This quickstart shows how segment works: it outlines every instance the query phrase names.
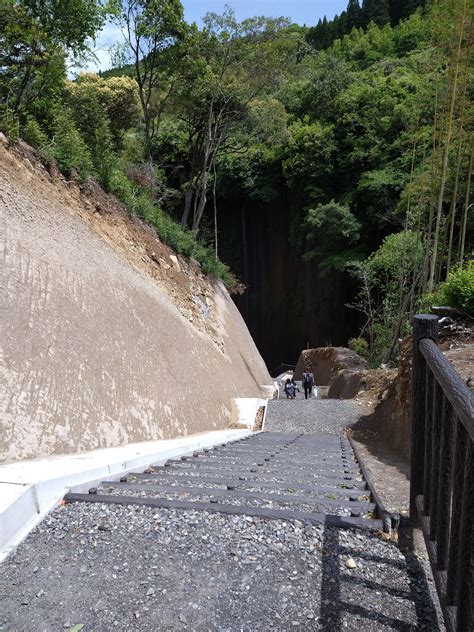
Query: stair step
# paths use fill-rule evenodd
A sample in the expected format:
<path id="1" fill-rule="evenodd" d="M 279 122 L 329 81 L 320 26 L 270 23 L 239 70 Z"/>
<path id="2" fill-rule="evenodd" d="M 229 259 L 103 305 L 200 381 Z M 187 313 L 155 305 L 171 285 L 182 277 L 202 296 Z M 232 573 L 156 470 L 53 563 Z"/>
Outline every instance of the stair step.
<path id="1" fill-rule="evenodd" d="M 278 479 L 284 481 L 294 482 L 297 475 L 309 482 L 331 481 L 333 485 L 349 485 L 356 486 L 363 483 L 362 479 L 351 478 L 350 475 L 345 476 L 341 473 L 334 473 L 329 471 L 317 473 L 305 471 L 298 472 L 281 468 L 271 469 L 257 466 L 245 468 L 241 466 L 211 467 L 158 466 L 153 468 L 153 473 L 166 477 L 188 475 L 192 477 L 215 474 L 241 477 L 247 477 L 255 474 L 260 480 Z"/>
<path id="2" fill-rule="evenodd" d="M 348 497 L 352 494 L 363 495 L 367 495 L 365 488 L 365 484 L 351 488 L 343 488 L 328 484 L 319 484 L 317 485 L 306 482 L 303 483 L 293 480 L 289 482 L 276 481 L 270 482 L 266 481 L 262 481 L 257 478 L 248 476 L 248 477 L 233 478 L 229 476 L 211 476 L 204 478 L 180 476 L 173 477 L 169 476 L 162 479 L 168 483 L 175 481 L 178 484 L 209 484 L 239 486 L 245 486 L 254 488 L 288 490 L 288 489 L 319 493 L 331 493 Z M 136 477 L 140 479 L 147 479 L 153 482 L 157 482 L 161 475 L 152 473 L 153 474 L 133 474 L 129 477 Z"/>
<path id="3" fill-rule="evenodd" d="M 323 495 L 315 496 L 293 494 L 276 494 L 257 492 L 252 492 L 236 487 L 232 489 L 221 489 L 186 486 L 173 486 L 156 484 L 130 483 L 124 483 L 104 481 L 101 485 L 106 493 L 110 493 L 111 489 L 141 492 L 180 494 L 184 493 L 195 496 L 211 496 L 215 498 L 228 499 L 228 498 L 237 499 L 241 498 L 275 502 L 293 503 L 309 505 L 325 505 L 329 507 L 343 507 L 360 511 L 365 513 L 374 511 L 376 507 L 374 503 L 358 501 L 352 501 L 345 498 L 336 499 L 328 498 Z"/>
<path id="4" fill-rule="evenodd" d="M 338 516 L 329 514 L 255 507 L 197 501 L 193 502 L 178 500 L 171 500 L 159 498 L 144 498 L 115 495 L 68 493 L 64 498 L 66 503 L 79 502 L 147 506 L 158 508 L 197 511 L 206 511 L 212 513 L 216 513 L 273 519 L 278 519 L 286 521 L 297 520 L 307 524 L 328 525 L 344 528 L 360 528 L 374 530 L 381 530 L 383 526 L 382 520 Z"/>
<path id="5" fill-rule="evenodd" d="M 360 468 L 339 463 L 335 464 L 329 463 L 305 464 L 306 463 L 294 464 L 293 462 L 284 460 L 278 462 L 266 456 L 266 459 L 248 460 L 243 461 L 237 458 L 226 460 L 206 458 L 198 458 L 190 460 L 171 462 L 172 466 L 180 469 L 218 466 L 220 468 L 245 467 L 262 467 L 267 470 L 277 470 L 294 471 L 295 473 L 314 472 L 314 474 L 328 472 L 336 472 L 343 476 L 352 474 L 354 476 L 361 476 L 361 472 Z M 168 466 L 156 466 L 156 470 L 159 467 L 170 467 Z"/>

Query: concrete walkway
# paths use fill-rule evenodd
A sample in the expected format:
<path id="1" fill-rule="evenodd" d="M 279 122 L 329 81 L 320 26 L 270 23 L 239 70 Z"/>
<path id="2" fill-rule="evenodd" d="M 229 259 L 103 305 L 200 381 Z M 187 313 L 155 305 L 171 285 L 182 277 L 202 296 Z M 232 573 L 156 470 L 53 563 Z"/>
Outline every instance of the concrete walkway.
<path id="1" fill-rule="evenodd" d="M 385 540 L 380 534 L 364 529 L 350 529 L 280 517 L 264 518 L 249 509 L 248 514 L 224 514 L 191 507 L 183 508 L 80 502 L 58 507 L 27 539 L 4 564 L 0 576 L 0 630 L 16 631 L 81 629 L 86 631 L 131 630 L 214 630 L 218 631 L 315 630 L 433 630 L 440 630 L 427 562 Z M 307 485 L 309 472 L 303 473 L 302 459 L 315 460 L 310 448 L 342 442 L 338 436 L 344 420 L 329 410 L 326 402 L 310 401 L 271 402 L 267 417 L 266 433 L 161 469 L 153 468 L 139 478 L 123 481 L 123 485 L 159 485 L 159 498 L 163 498 L 163 485 L 180 487 L 166 497 L 182 502 L 213 502 L 213 495 L 237 494 L 229 479 L 251 492 L 295 496 L 298 485 Z M 106 483 L 98 488 L 98 495 L 131 493 L 130 498 L 150 498 L 151 491 L 121 488 L 120 492 Z M 247 497 L 240 505 L 264 507 L 268 501 L 275 510 L 275 501 Z M 288 448 L 274 450 L 275 441 L 289 436 L 288 424 L 292 427 Z M 184 479 L 193 478 L 192 486 L 204 491 L 182 491 Z M 227 480 L 217 480 L 221 471 L 228 472 Z M 308 512 L 311 508 L 304 503 L 300 509 Z M 292 481 L 283 480 L 292 470 Z M 269 449 L 274 456 L 261 457 Z M 309 429 L 312 436 L 300 436 Z"/>

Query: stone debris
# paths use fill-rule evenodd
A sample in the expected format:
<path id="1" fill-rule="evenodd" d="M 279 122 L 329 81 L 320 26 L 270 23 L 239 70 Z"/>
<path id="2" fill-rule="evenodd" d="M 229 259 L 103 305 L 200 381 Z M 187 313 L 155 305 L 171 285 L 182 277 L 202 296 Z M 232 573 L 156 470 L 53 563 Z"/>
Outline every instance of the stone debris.
<path id="1" fill-rule="evenodd" d="M 64 504 L 56 508 L 3 564 L 0 579 L 0 630 L 23 632 L 38 630 L 49 632 L 70 628 L 70 622 L 80 621 L 84 632 L 116 629 L 137 632 L 184 630 L 222 632 L 255 632 L 305 630 L 384 632 L 391 630 L 423 630 L 431 632 L 442 630 L 428 560 L 406 551 L 366 530 L 338 529 L 327 524 L 313 525 L 294 519 L 269 519 L 248 515 L 230 515 L 199 511 L 97 503 Z M 348 456 L 344 441 L 337 438 L 342 425 L 342 408 L 331 421 L 329 406 L 315 419 L 313 401 L 300 403 L 308 408 L 299 420 L 289 412 L 300 410 L 298 402 L 285 402 L 277 416 L 270 416 L 270 425 L 322 431 L 329 444 L 338 441 Z M 226 483 L 207 483 L 203 472 L 193 478 L 193 486 L 202 489 L 202 498 L 212 498 L 212 490 L 228 490 Z M 124 484 L 156 481 L 157 468 L 150 467 L 148 476 L 128 475 Z M 186 472 L 200 455 L 173 464 L 176 470 Z M 225 450 L 207 451 L 205 459 L 225 462 Z M 268 493 L 269 489 L 241 479 L 234 484 Z M 298 476 L 286 489 L 292 495 L 298 484 Z M 253 443 L 240 443 L 242 454 Z M 173 498 L 179 498 L 179 493 L 166 492 Z M 232 464 L 232 444 L 227 446 Z M 307 437 L 307 443 L 306 450 L 314 438 Z M 102 495 L 106 483 L 98 487 Z"/>
<path id="2" fill-rule="evenodd" d="M 181 267 L 179 262 L 177 256 L 170 254 L 169 257 L 172 262 L 172 263 L 176 270 L 178 270 L 180 273 L 181 271 Z"/>
<path id="3" fill-rule="evenodd" d="M 356 562 L 354 561 L 352 557 L 349 557 L 346 562 L 346 564 L 347 568 L 351 569 L 355 569 L 357 566 Z"/>
<path id="4" fill-rule="evenodd" d="M 368 631 L 416 629 L 439 630 L 426 579 L 427 563 L 423 560 L 407 557 L 395 546 L 365 532 L 347 531 L 295 522 L 210 514 L 206 512 L 160 510 L 144 507 L 75 504 L 58 508 L 41 524 L 3 565 L 0 580 L 0 629 L 30 632 L 34 628 L 53 632 L 64 628 L 64 612 L 68 613 L 68 621 L 83 621 L 85 631 L 108 630 L 116 622 L 121 630 L 214 630 L 244 631 L 288 630 L 297 621 L 303 630 L 325 629 L 339 630 L 345 621 L 349 630 L 360 630 L 361 620 Z M 87 561 L 89 569 L 88 579 L 78 581 L 78 569 Z M 345 564 L 348 554 L 358 565 L 350 571 Z M 96 525 L 107 520 L 111 531 L 99 531 Z M 46 591 L 39 600 L 25 597 L 41 590 Z M 128 568 L 129 572 L 117 572 L 113 567 Z M 32 568 L 40 569 L 32 576 Z"/>

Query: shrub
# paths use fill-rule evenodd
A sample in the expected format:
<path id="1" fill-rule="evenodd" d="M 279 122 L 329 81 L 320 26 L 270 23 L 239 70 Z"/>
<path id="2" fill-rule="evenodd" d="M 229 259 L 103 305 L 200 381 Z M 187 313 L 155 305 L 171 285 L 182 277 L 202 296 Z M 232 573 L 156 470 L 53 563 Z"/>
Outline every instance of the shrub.
<path id="1" fill-rule="evenodd" d="M 189 258 L 194 258 L 200 263 L 205 273 L 222 279 L 231 291 L 237 288 L 237 281 L 226 264 L 217 259 L 213 250 L 198 242 L 195 233 L 184 228 L 152 202 L 147 191 L 138 185 L 131 182 L 123 172 L 117 169 L 110 177 L 110 189 L 128 208 L 132 212 L 140 216 L 154 226 L 160 238 L 177 253 Z"/>
<path id="2" fill-rule="evenodd" d="M 105 121 L 95 130 L 94 137 L 94 145 L 92 149 L 92 153 L 95 171 L 100 183 L 106 191 L 110 191 L 112 176 L 116 168 L 117 158 L 113 151 L 111 133 L 106 121 Z"/>
<path id="3" fill-rule="evenodd" d="M 441 283 L 436 292 L 429 294 L 425 294 L 420 301 L 420 309 L 423 311 L 429 310 L 433 305 L 446 306 L 461 310 L 472 316 L 474 313 L 474 261 L 470 261 L 463 266 L 459 266 L 450 272 L 445 282 Z"/>
<path id="4" fill-rule="evenodd" d="M 364 339 L 360 337 L 356 338 L 351 338 L 348 343 L 348 348 L 350 349 L 362 357 L 366 359 L 369 355 L 369 346 L 368 342 Z"/>
<path id="5" fill-rule="evenodd" d="M 0 104 L 0 131 L 5 133 L 8 138 L 14 143 L 18 142 L 19 134 L 19 120 L 17 115 L 7 106 L 3 104 Z"/>
<path id="6" fill-rule="evenodd" d="M 64 173 L 69 176 L 76 172 L 81 180 L 85 180 L 93 171 L 93 165 L 90 153 L 75 124 L 69 112 L 63 108 L 58 108 L 54 115 L 53 123 L 54 133 L 52 148 L 52 156 L 56 161 L 60 170 Z"/>
<path id="7" fill-rule="evenodd" d="M 23 129 L 22 136 L 23 140 L 30 145 L 36 149 L 41 150 L 47 146 L 48 140 L 47 136 L 37 121 L 33 117 L 28 117 L 27 121 Z"/>

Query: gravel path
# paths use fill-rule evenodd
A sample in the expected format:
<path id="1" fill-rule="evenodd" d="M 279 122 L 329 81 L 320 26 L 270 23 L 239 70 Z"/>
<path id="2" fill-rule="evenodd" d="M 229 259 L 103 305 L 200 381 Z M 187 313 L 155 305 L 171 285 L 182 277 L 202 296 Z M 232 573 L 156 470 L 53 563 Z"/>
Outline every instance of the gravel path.
<path id="1" fill-rule="evenodd" d="M 309 434 L 339 434 L 342 429 L 357 422 L 365 412 L 365 408 L 353 400 L 345 400 L 313 399 L 305 400 L 301 393 L 296 400 L 270 400 L 265 422 L 265 431 L 276 432 L 301 432 Z"/>
<path id="2" fill-rule="evenodd" d="M 173 630 L 213 631 L 324 630 L 384 631 L 389 630 L 437 630 L 436 618 L 419 560 L 406 557 L 394 546 L 366 533 L 255 518 L 214 515 L 203 512 L 179 512 L 138 507 L 74 504 L 58 508 L 43 522 L 4 564 L 0 576 L 0 629 L 10 632 L 62 631 L 83 623 L 83 632 Z M 356 567 L 348 568 L 349 557 Z"/>
<path id="3" fill-rule="evenodd" d="M 302 630 L 371 632 L 424 630 L 439 631 L 437 602 L 427 562 L 368 531 L 302 524 L 299 520 L 213 513 L 209 510 L 220 489 L 219 503 L 239 504 L 255 514 L 256 508 L 316 511 L 346 516 L 348 502 L 368 503 L 369 499 L 361 490 L 348 441 L 337 437 L 343 428 L 359 418 L 362 409 L 354 402 L 322 400 L 271 401 L 265 429 L 287 434 L 257 434 L 248 439 L 148 470 L 146 474 L 129 476 L 122 488 L 104 483 L 97 493 L 147 498 L 155 494 L 165 499 L 210 501 L 205 511 L 179 510 L 142 506 L 102 504 L 76 503 L 57 507 L 2 566 L 0 577 L 0 632 L 37 632 L 180 631 L 256 632 Z M 322 469 L 327 493 L 316 487 Z M 339 486 L 340 471 L 348 476 Z"/>

